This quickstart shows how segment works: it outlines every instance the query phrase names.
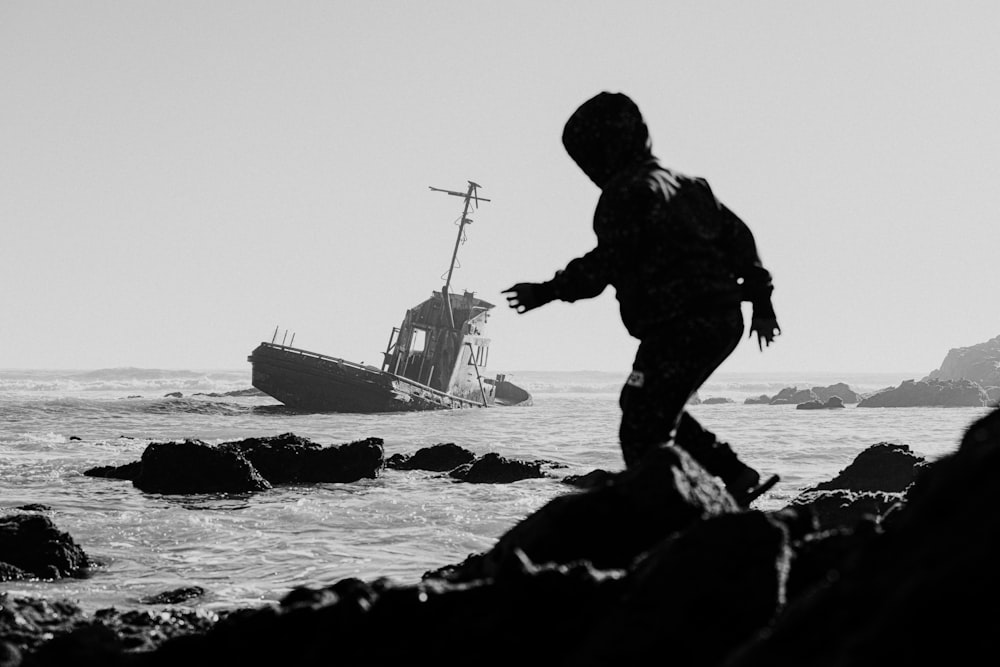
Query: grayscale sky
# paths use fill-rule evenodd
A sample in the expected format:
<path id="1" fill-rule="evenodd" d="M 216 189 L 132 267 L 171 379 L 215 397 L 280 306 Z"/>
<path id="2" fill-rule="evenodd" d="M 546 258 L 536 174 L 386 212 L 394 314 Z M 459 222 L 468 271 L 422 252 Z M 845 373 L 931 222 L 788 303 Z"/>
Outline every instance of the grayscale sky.
<path id="1" fill-rule="evenodd" d="M 490 321 L 493 370 L 628 370 L 636 345 L 620 324 L 612 287 L 599 298 L 516 315 L 499 292 L 515 282 L 544 280 L 595 243 L 590 218 L 599 193 L 566 155 L 559 140 L 563 124 L 580 102 L 603 90 L 629 93 L 646 116 L 656 153 L 670 168 L 707 178 L 718 196 L 749 224 L 775 281 L 774 303 L 784 332 L 769 350 L 746 340 L 720 371 L 930 372 L 950 348 L 978 343 L 1000 334 L 997 263 L 1000 242 L 1000 3 L 994 0 L 678 1 L 190 1 L 1 0 L 0 22 L 0 368 L 248 368 L 246 356 L 258 342 L 295 333 L 295 346 L 374 365 L 405 311 L 441 287 L 455 240 L 462 199 L 430 191 L 428 186 L 460 190 L 472 179 L 492 201 L 475 211 L 452 284 L 497 305 Z"/>

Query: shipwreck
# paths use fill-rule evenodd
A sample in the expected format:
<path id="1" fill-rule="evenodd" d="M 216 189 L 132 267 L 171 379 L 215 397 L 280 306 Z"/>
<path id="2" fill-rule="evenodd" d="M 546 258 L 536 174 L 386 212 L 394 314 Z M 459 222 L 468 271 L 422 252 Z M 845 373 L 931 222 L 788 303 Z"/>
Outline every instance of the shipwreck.
<path id="1" fill-rule="evenodd" d="M 356 412 L 363 413 L 474 408 L 498 406 L 530 405 L 533 399 L 528 392 L 509 381 L 504 373 L 487 376 L 490 339 L 486 335 L 487 320 L 494 305 L 479 298 L 472 292 L 451 293 L 451 281 L 471 207 L 490 200 L 478 196 L 479 185 L 469 180 L 466 192 L 429 188 L 434 191 L 464 198 L 464 206 L 445 284 L 427 299 L 407 310 L 400 325 L 392 329 L 380 368 L 294 347 L 294 334 L 289 345 L 277 342 L 277 328 L 271 342 L 260 342 L 247 359 L 252 364 L 252 385 L 290 408 L 316 412 Z"/>

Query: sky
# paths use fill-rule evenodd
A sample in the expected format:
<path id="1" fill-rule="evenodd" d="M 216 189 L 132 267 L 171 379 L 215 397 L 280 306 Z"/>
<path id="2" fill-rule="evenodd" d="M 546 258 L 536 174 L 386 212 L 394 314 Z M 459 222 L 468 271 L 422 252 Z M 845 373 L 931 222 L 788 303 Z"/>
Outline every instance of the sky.
<path id="1" fill-rule="evenodd" d="M 775 284 L 774 303 L 783 334 L 764 352 L 745 339 L 719 372 L 931 372 L 950 350 L 1000 336 L 996 270 L 1000 235 L 1000 4 L 992 0 L 780 1 L 521 1 L 100 1 L 0 0 L 0 368 L 248 368 L 246 357 L 259 342 L 294 337 L 294 346 L 374 366 L 406 311 L 444 285 L 463 201 L 428 188 L 463 190 L 471 179 L 489 200 L 472 212 L 451 284 L 496 305 L 489 322 L 491 370 L 628 370 L 637 345 L 621 324 L 612 287 L 593 300 L 554 303 L 521 316 L 508 308 L 501 291 L 519 281 L 542 281 L 595 245 L 591 216 L 600 193 L 567 156 L 560 141 L 563 124 L 579 104 L 604 89 L 634 98 L 650 127 L 654 152 L 667 167 L 708 179 L 717 197 L 748 223 Z"/>

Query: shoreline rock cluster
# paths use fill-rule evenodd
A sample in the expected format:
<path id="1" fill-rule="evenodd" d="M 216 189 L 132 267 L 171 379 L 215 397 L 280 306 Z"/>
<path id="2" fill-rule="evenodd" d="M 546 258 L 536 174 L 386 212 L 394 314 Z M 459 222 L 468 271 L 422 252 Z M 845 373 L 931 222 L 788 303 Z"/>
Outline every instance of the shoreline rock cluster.
<path id="1" fill-rule="evenodd" d="M 416 585 L 344 579 L 329 587 L 292 589 L 277 606 L 235 611 L 207 624 L 130 649 L 119 630 L 96 618 L 78 622 L 34 646 L 7 640 L 5 622 L 37 602 L 3 599 L 0 620 L 1 649 L 27 667 L 78 663 L 85 659 L 105 665 L 247 664 L 346 665 L 403 664 L 499 666 L 525 662 L 554 665 L 640 664 L 650 660 L 717 667 L 971 663 L 990 653 L 996 616 L 980 603 L 1000 594 L 1000 581 L 992 575 L 1000 529 L 1000 408 L 971 424 L 955 452 L 927 462 L 903 445 L 881 442 L 866 449 L 834 479 L 807 490 L 780 511 L 741 510 L 721 485 L 682 450 L 666 445 L 638 467 L 606 476 L 597 484 L 558 496 L 513 526 L 490 550 L 426 574 Z"/>
<path id="2" fill-rule="evenodd" d="M 418 469 L 447 473 L 454 480 L 472 483 L 505 483 L 548 476 L 546 470 L 560 467 L 557 463 L 543 460 L 517 461 L 490 453 L 477 457 L 470 451 L 450 443 L 423 448 L 412 454 L 395 454 L 386 461 L 382 439 L 374 437 L 338 445 L 324 446 L 292 433 L 247 439 L 213 445 L 194 439 L 177 442 L 155 442 L 148 445 L 138 461 L 115 466 L 100 466 L 83 471 L 85 476 L 131 481 L 135 487 L 145 492 L 167 494 L 216 493 L 249 493 L 267 490 L 281 484 L 344 483 L 377 478 L 384 468 Z"/>

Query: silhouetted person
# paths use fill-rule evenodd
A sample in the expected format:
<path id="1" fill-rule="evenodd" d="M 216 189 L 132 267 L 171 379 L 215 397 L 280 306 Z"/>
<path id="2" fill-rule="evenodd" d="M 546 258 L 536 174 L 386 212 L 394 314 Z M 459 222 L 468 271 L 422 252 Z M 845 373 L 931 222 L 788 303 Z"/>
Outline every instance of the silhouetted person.
<path id="1" fill-rule="evenodd" d="M 652 153 L 648 129 L 636 104 L 625 94 L 602 92 L 581 105 L 565 124 L 562 140 L 569 155 L 602 192 L 593 219 L 598 245 L 544 283 L 518 283 L 504 291 L 510 306 L 521 314 L 557 299 L 570 302 L 599 295 L 609 284 L 615 287 L 624 326 L 640 342 L 630 375 L 621 393 L 620 441 L 626 467 L 635 467 L 650 450 L 671 441 L 688 451 L 709 472 L 720 477 L 736 500 L 746 505 L 777 478 L 761 486 L 759 473 L 740 461 L 725 442 L 720 442 L 684 409 L 688 400 L 738 345 L 744 331 L 741 301 L 750 301 L 754 307 L 749 335 L 756 333 L 761 350 L 781 332 L 771 302 L 771 276 L 761 263 L 751 231 L 738 217 L 716 199 L 705 179 L 687 176 L 663 167 Z"/>

